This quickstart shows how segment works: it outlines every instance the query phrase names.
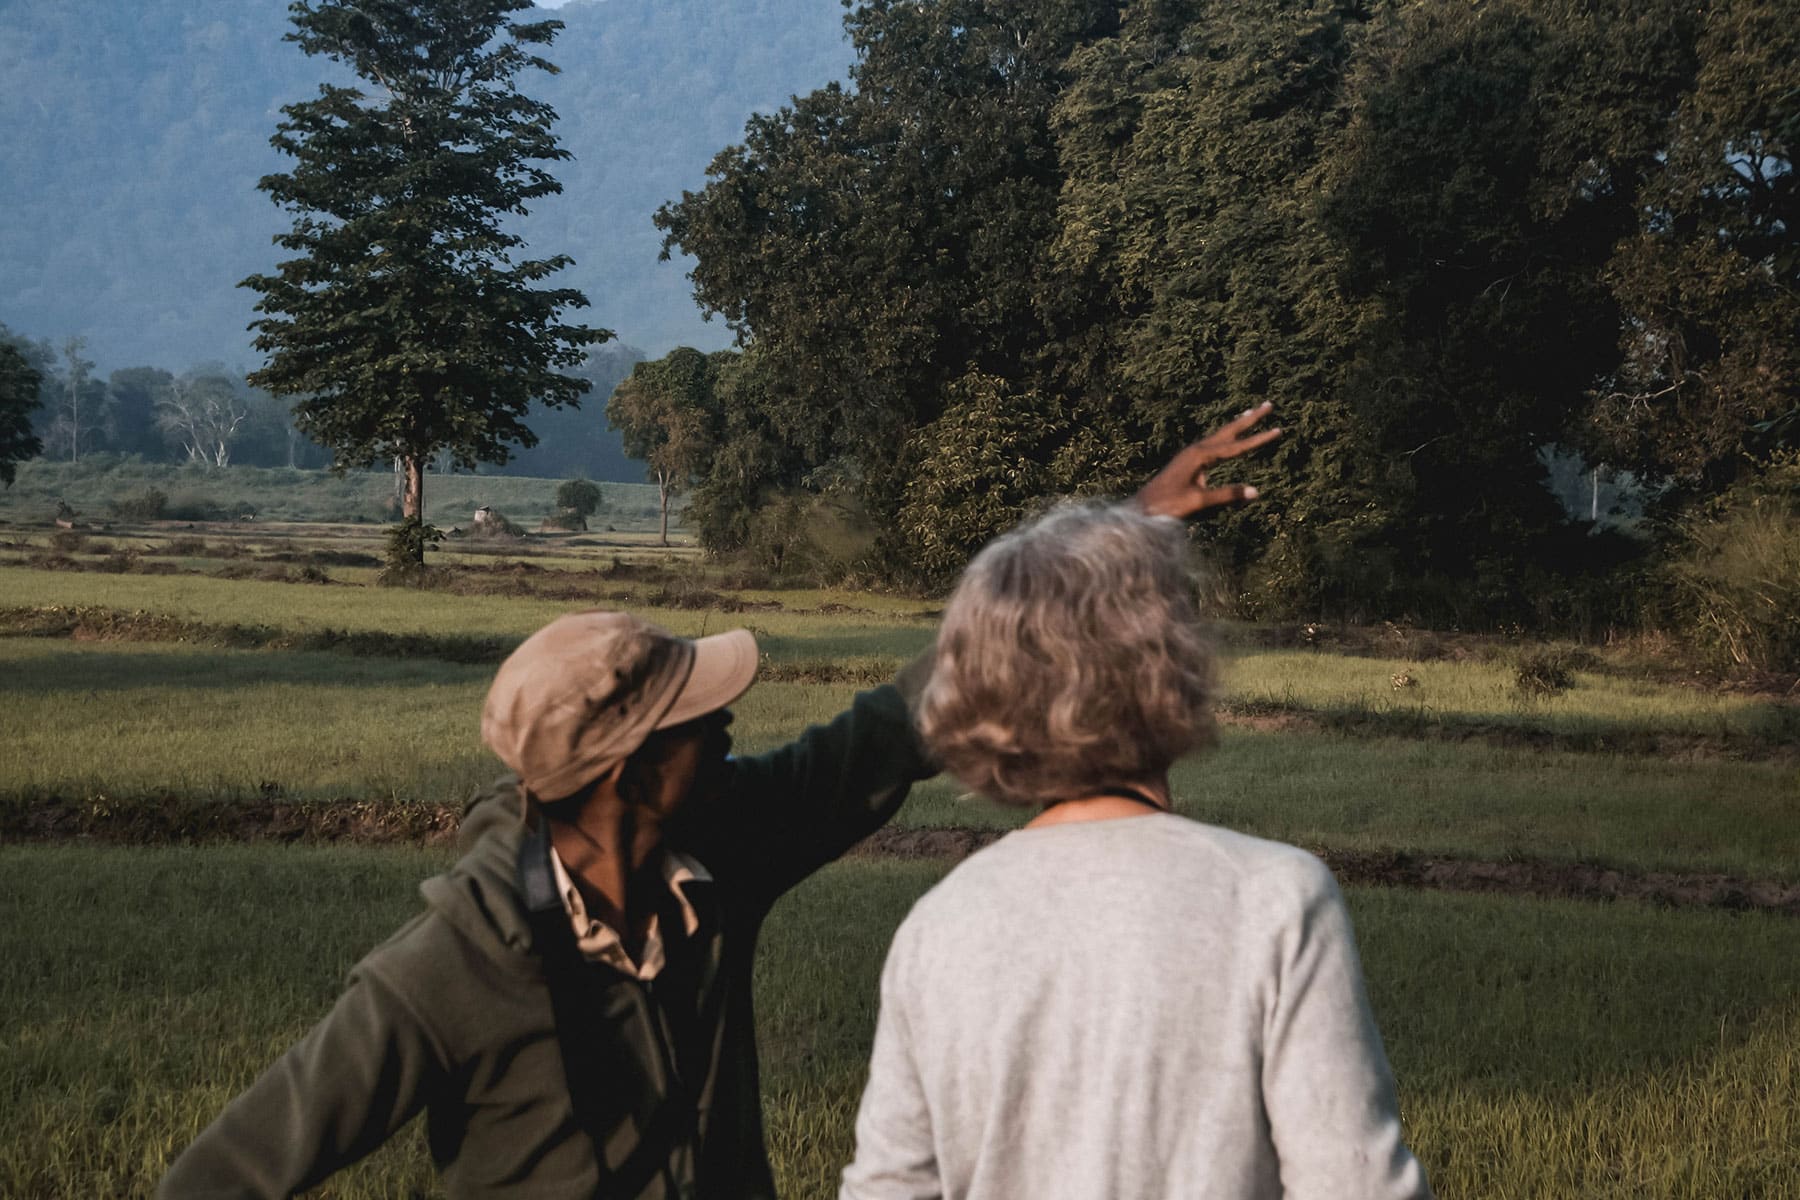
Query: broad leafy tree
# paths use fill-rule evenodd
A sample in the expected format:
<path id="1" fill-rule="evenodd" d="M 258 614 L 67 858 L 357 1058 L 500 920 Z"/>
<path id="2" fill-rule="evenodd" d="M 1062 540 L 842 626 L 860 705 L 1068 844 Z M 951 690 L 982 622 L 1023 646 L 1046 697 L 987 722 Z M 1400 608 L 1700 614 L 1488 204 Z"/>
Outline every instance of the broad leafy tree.
<path id="1" fill-rule="evenodd" d="M 258 186 L 296 219 L 276 243 L 295 256 L 243 284 L 259 293 L 256 346 L 270 357 L 250 382 L 280 396 L 297 396 L 296 424 L 348 466 L 395 458 L 404 472 L 402 521 L 421 523 L 424 465 L 442 451 L 459 467 L 506 461 L 513 446 L 532 446 L 537 439 L 523 421 L 534 399 L 551 408 L 577 403 L 589 384 L 568 371 L 610 333 L 564 322 L 563 311 L 588 303 L 579 291 L 538 285 L 571 261 L 566 255 L 529 259 L 505 220 L 561 187 L 542 165 L 568 158 L 553 134 L 554 110 L 520 93 L 515 80 L 524 70 L 556 71 L 536 50 L 554 40 L 560 21 L 512 19 L 533 9 L 530 0 L 302 0 L 289 6 L 299 48 L 343 63 L 360 79 L 356 87 L 324 85 L 316 98 L 285 107 L 272 145 L 296 161 L 290 172 L 265 177 Z"/>
<path id="2" fill-rule="evenodd" d="M 10 487 L 16 476 L 16 463 L 38 454 L 42 444 L 32 431 L 30 413 L 40 402 L 39 391 L 43 377 L 18 347 L 5 337 L 4 327 L 0 325 L 0 483 Z"/>
<path id="3" fill-rule="evenodd" d="M 853 6 L 845 21 L 857 54 L 849 88 L 833 84 L 749 123 L 743 144 L 717 156 L 708 183 L 657 214 L 669 246 L 695 255 L 695 296 L 753 343 L 765 427 L 817 466 L 838 463 L 855 478 L 872 514 L 886 523 L 900 505 L 913 468 L 910 433 L 936 419 L 955 380 L 1002 376 L 1029 388 L 1051 338 L 1033 303 L 1054 231 L 1059 176 L 1048 122 L 1071 48 L 1115 29 L 1118 4 L 1096 0 L 871 0 Z"/>
<path id="4" fill-rule="evenodd" d="M 582 518 L 592 515 L 599 509 L 602 502 L 602 492 L 598 485 L 585 479 L 568 480 L 559 485 L 555 493 L 555 503 L 559 509 Z"/>
<path id="5" fill-rule="evenodd" d="M 716 410 L 713 398 L 713 372 L 710 357 L 692 348 L 680 347 L 662 359 L 640 363 L 614 391 L 607 407 L 608 423 L 621 432 L 627 454 L 644 462 L 658 489 L 660 513 L 660 544 L 667 546 L 669 505 L 676 496 L 686 492 L 709 458 Z"/>
<path id="6" fill-rule="evenodd" d="M 1274 400 L 1287 435 L 1273 451 L 1271 503 L 1220 516 L 1205 532 L 1262 612 L 1467 622 L 1563 620 L 1606 600 L 1592 575 L 1629 548 L 1596 540 L 1548 490 L 1543 462 L 1557 446 L 1674 486 L 1660 496 L 1709 495 L 1800 452 L 1800 262 L 1793 143 L 1800 126 L 1799 26 L 1777 0 L 1604 0 L 1576 5 L 1527 0 L 1058 0 L 870 0 L 848 6 L 857 59 L 848 86 L 825 88 L 749 125 L 744 142 L 716 158 L 708 184 L 658 214 L 669 245 L 694 253 L 696 296 L 734 325 L 747 352 L 694 510 L 727 547 L 770 487 L 790 488 L 822 471 L 858 487 L 895 573 L 937 578 L 1046 491 L 1114 490 L 1198 433 L 1261 399 Z M 720 486 L 718 464 L 752 431 L 763 439 L 752 486 Z"/>
<path id="7" fill-rule="evenodd" d="M 1725 0 L 1701 8 L 1705 18 L 1695 40 L 1692 88 L 1668 107 L 1675 114 L 1651 164 L 1635 231 L 1620 246 L 1605 274 L 1626 317 L 1620 329 L 1622 362 L 1596 389 L 1591 444 L 1597 454 L 1668 484 L 1665 505 L 1713 495 L 1773 461 L 1800 453 L 1800 173 L 1800 24 L 1791 4 L 1767 0 Z"/>

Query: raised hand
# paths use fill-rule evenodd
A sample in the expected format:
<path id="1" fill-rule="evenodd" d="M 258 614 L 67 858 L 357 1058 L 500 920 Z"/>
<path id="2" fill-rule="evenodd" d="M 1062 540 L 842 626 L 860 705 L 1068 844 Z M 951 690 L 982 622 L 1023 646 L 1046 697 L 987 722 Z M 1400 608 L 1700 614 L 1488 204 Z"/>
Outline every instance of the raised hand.
<path id="1" fill-rule="evenodd" d="M 1207 471 L 1219 463 L 1246 453 L 1274 440 L 1282 431 L 1277 427 L 1251 433 L 1253 427 L 1271 413 L 1272 403 L 1263 402 L 1178 452 L 1162 470 L 1139 490 L 1134 500 L 1145 513 L 1186 519 L 1207 508 L 1255 500 L 1259 493 L 1254 486 L 1237 484 L 1208 487 Z"/>

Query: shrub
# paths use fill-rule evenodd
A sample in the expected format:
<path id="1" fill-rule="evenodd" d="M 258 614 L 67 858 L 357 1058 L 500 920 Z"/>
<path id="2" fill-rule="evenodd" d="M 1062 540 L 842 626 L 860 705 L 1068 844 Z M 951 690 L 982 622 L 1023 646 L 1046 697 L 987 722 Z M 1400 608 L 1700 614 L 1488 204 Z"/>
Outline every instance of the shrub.
<path id="1" fill-rule="evenodd" d="M 1544 698 L 1560 694 L 1573 686 L 1573 671 L 1576 665 L 1576 657 L 1566 650 L 1544 649 L 1521 654 L 1515 670 L 1515 685 L 1519 692 L 1533 698 Z"/>
<path id="2" fill-rule="evenodd" d="M 166 505 L 164 515 L 165 519 L 188 522 L 203 522 L 221 519 L 224 515 L 217 505 L 200 495 L 190 492 L 177 495 L 169 500 Z"/>
<path id="3" fill-rule="evenodd" d="M 425 566 L 423 560 L 426 550 L 443 539 L 443 532 L 415 517 L 400 522 L 391 527 L 387 540 L 384 566 L 378 578 L 379 583 L 386 586 L 420 586 L 430 579 L 430 569 Z"/>
<path id="4" fill-rule="evenodd" d="M 593 514 L 599 510 L 602 502 L 602 492 L 599 486 L 585 479 L 576 479 L 564 482 L 555 491 L 555 503 L 558 508 L 584 518 Z"/>
<path id="5" fill-rule="evenodd" d="M 1800 498 L 1778 495 L 1743 495 L 1713 518 L 1690 522 L 1685 529 L 1685 550 L 1669 564 L 1677 608 L 1695 645 L 1724 664 L 1768 672 L 1800 672 Z"/>
<path id="6" fill-rule="evenodd" d="M 540 532 L 587 532 L 588 526 L 585 518 L 581 513 L 565 508 L 557 513 L 544 518 L 540 524 Z"/>
<path id="7" fill-rule="evenodd" d="M 156 487 L 149 487 L 139 494 L 111 502 L 109 506 L 116 517 L 123 520 L 138 521 L 162 520 L 168 508 L 168 495 Z"/>
<path id="8" fill-rule="evenodd" d="M 87 548 L 89 539 L 87 534 L 78 530 L 60 530 L 50 537 L 50 545 L 53 550 L 61 554 L 77 553 Z"/>

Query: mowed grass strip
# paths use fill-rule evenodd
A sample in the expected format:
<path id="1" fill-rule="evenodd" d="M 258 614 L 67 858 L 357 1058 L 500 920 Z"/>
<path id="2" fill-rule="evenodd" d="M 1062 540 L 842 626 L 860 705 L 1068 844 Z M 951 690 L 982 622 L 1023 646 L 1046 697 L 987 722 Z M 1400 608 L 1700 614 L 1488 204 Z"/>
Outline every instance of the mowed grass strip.
<path id="1" fill-rule="evenodd" d="M 479 712 L 492 669 L 423 660 L 370 659 L 330 654 L 0 639 L 0 734 L 7 748 L 0 797 L 14 807 L 47 798 L 109 810 L 172 792 L 191 799 L 254 803 L 273 797 L 447 804 L 458 807 L 502 770 L 479 743 Z M 1563 754 L 1469 744 L 1227 729 L 1218 750 L 1178 765 L 1172 781 L 1181 811 L 1224 826 L 1316 847 L 1602 864 L 1630 870 L 1718 871 L 1746 878 L 1800 880 L 1800 770 L 1763 763 L 1674 763 L 1632 756 Z M 735 707 L 738 751 L 768 750 L 844 709 L 859 685 L 771 681 L 758 684 Z M 1004 828 L 1021 822 L 1023 813 L 967 798 L 947 779 L 921 785 L 898 819 L 902 826 Z"/>
<path id="2" fill-rule="evenodd" d="M 434 656 L 469 662 L 497 662 L 513 645 L 555 617 L 586 606 L 624 607 L 686 637 L 744 626 L 756 633 L 771 670 L 792 678 L 825 677 L 835 670 L 857 680 L 878 677 L 925 649 L 935 627 L 921 603 L 849 591 L 733 592 L 719 602 L 780 603 L 783 608 L 736 612 L 689 606 L 707 590 L 691 590 L 676 606 L 658 605 L 674 592 L 666 583 L 646 584 L 621 601 L 618 585 L 597 579 L 593 598 L 453 594 L 367 587 L 332 587 L 203 576 L 80 575 L 7 566 L 0 571 L 0 632 L 44 632 L 85 620 L 93 635 L 129 640 L 186 637 L 204 645 L 331 648 L 346 653 Z M 1439 661 L 1421 666 L 1310 650 L 1228 652 L 1223 665 L 1224 700 L 1228 713 L 1315 714 L 1321 723 L 1354 732 L 1419 737 L 1516 736 L 1557 750 L 1655 752 L 1658 736 L 1682 739 L 1690 752 L 1792 759 L 1800 742 L 1800 704 L 1580 671 L 1569 691 L 1541 698 L 1519 691 L 1515 667 L 1503 662 Z M 1397 690 L 1391 682 L 1397 674 L 1414 682 Z"/>
<path id="3" fill-rule="evenodd" d="M 1584 671 L 1574 672 L 1570 689 L 1553 695 L 1534 695 L 1518 687 L 1518 667 L 1505 662 L 1443 661 L 1414 666 L 1401 659 L 1385 660 L 1315 651 L 1280 650 L 1227 654 L 1223 679 L 1228 706 L 1242 713 L 1317 713 L 1347 725 L 1360 724 L 1382 731 L 1427 733 L 1438 727 L 1545 732 L 1580 747 L 1604 747 L 1606 738 L 1650 731 L 1715 739 L 1725 745 L 1750 742 L 1791 750 L 1800 739 L 1800 704 Z"/>
<path id="4" fill-rule="evenodd" d="M 1381 851 L 1475 859 L 1583 863 L 1637 871 L 1721 872 L 1743 878 L 1800 881 L 1800 770 L 1766 763 L 1677 763 L 1628 755 L 1559 753 L 1454 742 L 1359 738 L 1327 733 L 1225 731 L 1215 751 L 1178 763 L 1170 778 L 1178 812 L 1211 823 L 1320 850 Z M 897 820 L 904 827 L 1012 828 L 1030 814 L 966 796 L 942 779 L 916 792 Z"/>
<path id="5" fill-rule="evenodd" d="M 1443 1196 L 1632 1198 L 1778 1197 L 1800 1193 L 1800 923 L 1766 917 L 1355 889 L 1350 894 L 1371 995 L 1398 1080 L 1409 1138 Z M 348 966 L 419 908 L 415 884 L 450 860 L 441 852 L 331 847 L 13 848 L 0 853 L 0 1083 L 0 1195 L 144 1194 L 168 1160 L 245 1084 L 331 1006 Z M 828 868 L 777 907 L 761 947 L 757 980 L 771 1148 L 783 1194 L 802 1199 L 835 1195 L 836 1174 L 853 1150 L 852 1123 L 876 1012 L 876 978 L 891 932 L 913 900 L 942 875 L 941 864 L 858 862 Z M 338 1198 L 436 1194 L 416 1128 L 316 1194 Z"/>
<path id="6" fill-rule="evenodd" d="M 263 626 L 299 634 L 323 630 L 403 636 L 521 640 L 556 617 L 588 607 L 618 608 L 618 602 L 597 596 L 591 601 L 493 595 L 464 595 L 373 587 L 325 587 L 191 575 L 161 576 L 79 574 L 11 567 L 0 569 L 0 610 L 61 606 L 148 613 L 178 621 L 213 626 Z M 692 636 L 750 627 L 771 662 L 838 663 L 905 662 L 928 646 L 935 627 L 922 616 L 871 612 L 863 592 L 807 592 L 817 605 L 840 604 L 851 612 L 729 612 L 633 605 L 631 611 L 679 635 Z"/>

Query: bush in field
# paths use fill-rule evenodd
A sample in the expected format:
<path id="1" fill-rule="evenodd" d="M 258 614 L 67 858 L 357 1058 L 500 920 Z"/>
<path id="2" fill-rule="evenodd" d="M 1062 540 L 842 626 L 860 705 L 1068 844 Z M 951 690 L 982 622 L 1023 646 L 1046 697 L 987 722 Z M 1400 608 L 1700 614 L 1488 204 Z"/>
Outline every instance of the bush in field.
<path id="1" fill-rule="evenodd" d="M 192 492 L 184 492 L 169 499 L 164 512 L 165 519 L 192 522 L 212 521 L 220 519 L 225 515 L 219 507 L 202 495 Z"/>
<path id="2" fill-rule="evenodd" d="M 87 534 L 79 530 L 60 530 L 50 537 L 50 547 L 59 554 L 77 553 L 87 548 L 89 539 Z"/>
<path id="3" fill-rule="evenodd" d="M 444 532 L 412 516 L 390 527 L 385 550 L 384 566 L 377 580 L 383 586 L 417 586 L 429 580 L 430 570 L 424 563 L 424 556 L 427 549 L 442 540 Z"/>
<path id="4" fill-rule="evenodd" d="M 602 492 L 599 486 L 585 479 L 568 480 L 557 487 L 555 494 L 555 504 L 558 509 L 585 518 L 599 511 L 602 501 Z"/>
<path id="5" fill-rule="evenodd" d="M 109 506 L 117 518 L 137 522 L 164 519 L 169 506 L 169 499 L 166 493 L 155 487 L 149 487 L 139 494 L 110 502 Z"/>
<path id="6" fill-rule="evenodd" d="M 1554 649 L 1530 651 L 1520 657 L 1515 672 L 1515 686 L 1522 694 L 1536 698 L 1544 698 L 1560 694 L 1574 685 L 1573 672 L 1576 661 L 1575 656 L 1566 651 Z"/>
<path id="7" fill-rule="evenodd" d="M 540 532 L 585 532 L 589 529 L 585 516 L 570 509 L 563 509 L 542 519 L 540 526 Z"/>
<path id="8" fill-rule="evenodd" d="M 1800 672 L 1800 494 L 1746 495 L 1714 517 L 1694 522 L 1686 528 L 1686 550 L 1670 563 L 1676 604 L 1693 642 L 1722 662 L 1758 671 Z"/>

